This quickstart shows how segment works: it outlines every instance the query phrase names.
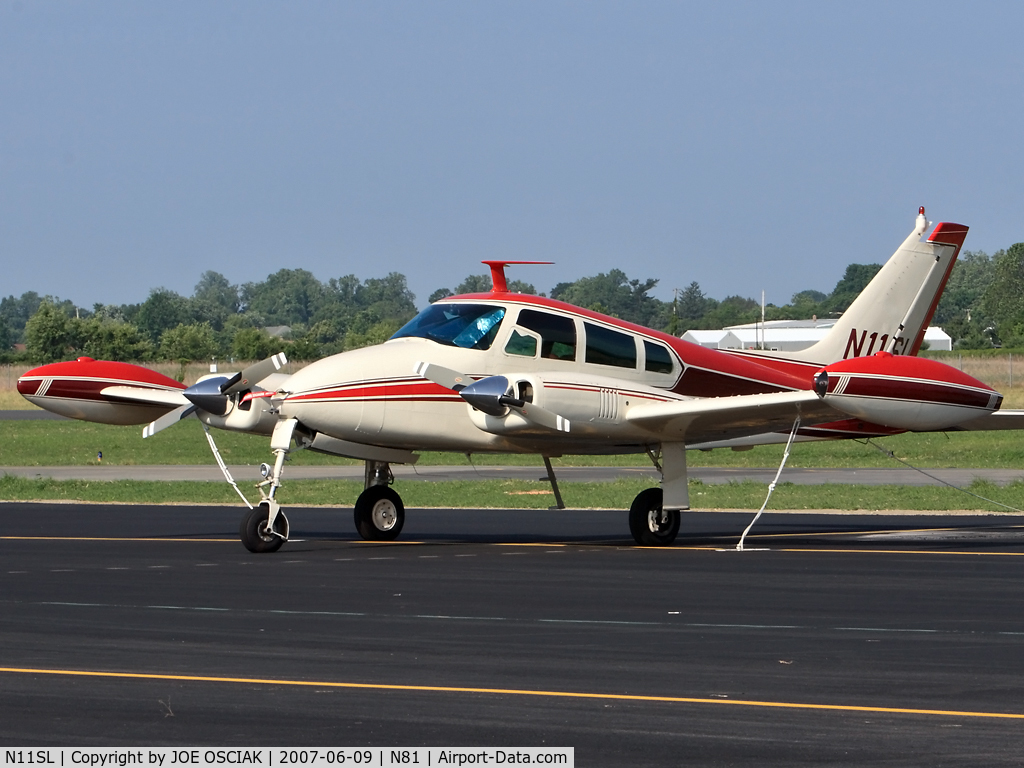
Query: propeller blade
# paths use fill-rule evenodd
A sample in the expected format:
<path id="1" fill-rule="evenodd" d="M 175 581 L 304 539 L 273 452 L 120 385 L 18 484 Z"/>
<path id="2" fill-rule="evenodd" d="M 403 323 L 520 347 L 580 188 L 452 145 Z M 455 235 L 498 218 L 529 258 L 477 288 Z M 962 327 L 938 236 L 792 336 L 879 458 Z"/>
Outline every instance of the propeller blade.
<path id="1" fill-rule="evenodd" d="M 455 392 L 459 392 L 472 382 L 470 377 L 451 369 L 431 363 L 418 362 L 414 369 L 415 373 L 439 385 Z"/>
<path id="2" fill-rule="evenodd" d="M 221 394 L 229 396 L 248 389 L 282 368 L 288 362 L 284 353 L 280 353 L 245 368 L 223 383 L 220 388 Z"/>
<path id="3" fill-rule="evenodd" d="M 190 404 L 186 404 L 175 409 L 153 421 L 143 429 L 143 438 L 147 438 L 152 436 L 166 428 L 172 426 L 190 415 L 197 410 L 197 406 Z"/>
<path id="4" fill-rule="evenodd" d="M 509 408 L 529 421 L 538 425 L 552 430 L 566 433 L 570 432 L 570 424 L 569 420 L 548 410 L 530 403 L 524 403 L 522 407 L 508 402 Z M 523 401 L 515 401 L 521 403 Z"/>

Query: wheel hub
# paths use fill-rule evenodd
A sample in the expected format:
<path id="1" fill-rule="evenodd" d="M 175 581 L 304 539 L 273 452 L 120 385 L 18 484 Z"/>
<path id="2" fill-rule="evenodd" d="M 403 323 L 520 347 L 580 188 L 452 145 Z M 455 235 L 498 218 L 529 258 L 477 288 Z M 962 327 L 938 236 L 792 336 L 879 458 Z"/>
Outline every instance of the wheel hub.
<path id="1" fill-rule="evenodd" d="M 649 528 L 652 533 L 659 533 L 663 531 L 667 524 L 667 517 L 661 509 L 651 509 L 648 514 L 648 524 Z"/>
<path id="2" fill-rule="evenodd" d="M 374 506 L 372 512 L 372 520 L 374 525 L 378 530 L 385 531 L 391 530 L 395 525 L 397 521 L 397 511 L 395 506 L 389 499 L 380 499 Z"/>

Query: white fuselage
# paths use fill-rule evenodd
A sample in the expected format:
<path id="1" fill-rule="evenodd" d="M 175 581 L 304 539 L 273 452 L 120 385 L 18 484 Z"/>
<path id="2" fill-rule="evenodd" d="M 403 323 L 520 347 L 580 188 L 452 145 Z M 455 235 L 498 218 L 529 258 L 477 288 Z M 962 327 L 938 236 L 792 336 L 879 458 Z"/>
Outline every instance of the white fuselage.
<path id="1" fill-rule="evenodd" d="M 580 344 L 568 360 L 542 355 L 546 348 L 539 337 L 531 354 L 524 354 L 520 341 L 529 331 L 516 324 L 520 306 L 514 301 L 477 302 L 506 308 L 506 315 L 488 349 L 464 348 L 417 337 L 395 338 L 380 346 L 342 353 L 313 363 L 291 376 L 287 386 L 288 394 L 281 405 L 281 416 L 298 420 L 305 428 L 347 441 L 414 450 L 481 452 L 605 453 L 638 450 L 658 440 L 649 431 L 627 423 L 622 417 L 632 407 L 682 398 L 668 390 L 679 378 L 684 367 L 677 354 L 664 343 L 638 333 L 627 333 L 610 325 L 605 329 L 628 337 L 635 352 L 633 366 L 587 363 L 586 326 L 594 333 L 595 320 L 558 312 L 575 324 Z M 520 388 L 528 385 L 533 403 L 570 419 L 571 432 L 555 435 L 511 413 L 494 418 L 472 408 L 456 392 L 440 386 L 415 373 L 416 366 L 424 361 L 465 373 L 468 382 L 498 373 Z M 658 346 L 659 371 L 646 371 L 644 352 Z"/>

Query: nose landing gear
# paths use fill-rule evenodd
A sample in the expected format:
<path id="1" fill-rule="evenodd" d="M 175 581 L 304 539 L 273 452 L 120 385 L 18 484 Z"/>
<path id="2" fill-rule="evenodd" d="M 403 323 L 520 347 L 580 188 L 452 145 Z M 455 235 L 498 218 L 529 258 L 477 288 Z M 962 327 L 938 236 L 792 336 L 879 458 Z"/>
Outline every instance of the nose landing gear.
<path id="1" fill-rule="evenodd" d="M 241 521 L 240 530 L 240 537 L 243 544 L 251 553 L 268 553 L 277 551 L 289 537 L 289 524 L 287 518 L 276 502 L 269 500 L 261 503 L 250 511 Z M 271 522 L 272 511 L 275 513 Z M 276 506 L 276 510 L 271 509 Z"/>
<path id="2" fill-rule="evenodd" d="M 262 465 L 261 472 L 265 479 L 257 486 L 264 499 L 242 519 L 240 527 L 240 537 L 243 544 L 251 553 L 270 553 L 278 550 L 288 538 L 290 529 L 288 521 L 275 497 L 277 491 L 281 484 L 281 476 L 285 459 L 289 451 L 292 437 L 297 424 L 295 418 L 277 423 L 271 439 L 271 447 L 275 457 L 274 466 Z M 269 486 L 269 491 L 264 490 L 265 486 Z"/>

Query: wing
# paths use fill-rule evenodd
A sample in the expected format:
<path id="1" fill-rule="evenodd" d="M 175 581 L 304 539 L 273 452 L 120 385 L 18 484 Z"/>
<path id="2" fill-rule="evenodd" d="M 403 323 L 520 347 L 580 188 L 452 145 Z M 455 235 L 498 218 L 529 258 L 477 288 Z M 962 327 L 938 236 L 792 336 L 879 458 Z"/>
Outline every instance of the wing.
<path id="1" fill-rule="evenodd" d="M 959 425 L 953 430 L 974 431 L 984 431 L 1017 430 L 1024 429 L 1024 410 L 1016 409 L 1006 409 L 992 412 Z"/>
<path id="2" fill-rule="evenodd" d="M 812 391 L 786 392 L 697 399 L 641 406 L 631 409 L 626 416 L 627 421 L 657 434 L 660 440 L 692 444 L 723 440 L 790 429 L 799 414 L 803 425 L 823 423 L 835 420 L 840 414 Z"/>

